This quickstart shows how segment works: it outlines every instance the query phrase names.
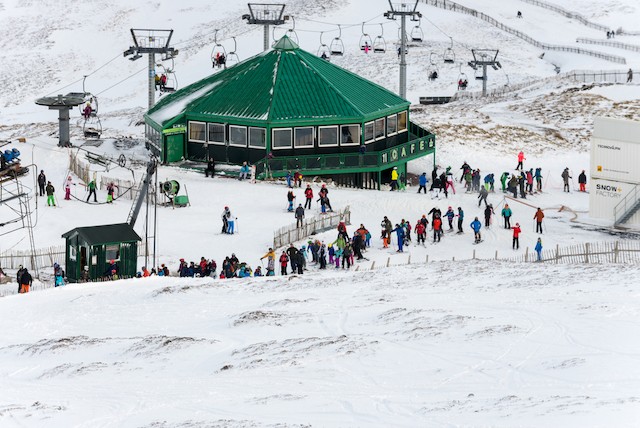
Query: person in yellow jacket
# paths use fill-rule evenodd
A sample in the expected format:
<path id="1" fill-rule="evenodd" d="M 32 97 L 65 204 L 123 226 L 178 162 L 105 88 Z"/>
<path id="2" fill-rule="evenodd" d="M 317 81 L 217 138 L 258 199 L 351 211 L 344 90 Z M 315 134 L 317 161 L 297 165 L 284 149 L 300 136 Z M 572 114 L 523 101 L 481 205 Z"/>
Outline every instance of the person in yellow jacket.
<path id="1" fill-rule="evenodd" d="M 266 276 L 274 276 L 275 274 L 275 262 L 276 258 L 275 251 L 271 248 L 269 248 L 269 250 L 260 260 L 267 258 L 268 262 L 267 267 L 267 272 Z"/>
<path id="2" fill-rule="evenodd" d="M 398 174 L 397 167 L 394 167 L 391 173 L 391 191 L 397 190 L 398 186 Z"/>

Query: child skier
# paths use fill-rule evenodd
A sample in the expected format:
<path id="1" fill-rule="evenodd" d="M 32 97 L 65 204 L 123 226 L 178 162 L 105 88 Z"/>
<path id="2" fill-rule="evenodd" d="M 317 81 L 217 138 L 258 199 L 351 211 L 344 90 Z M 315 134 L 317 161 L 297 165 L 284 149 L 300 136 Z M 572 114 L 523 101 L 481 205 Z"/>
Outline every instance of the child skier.
<path id="1" fill-rule="evenodd" d="M 474 221 L 469 226 L 473 229 L 474 233 L 474 239 L 475 239 L 474 243 L 478 243 L 481 242 L 481 235 L 480 231 L 482 226 L 481 222 L 478 219 L 478 217 L 475 217 Z"/>

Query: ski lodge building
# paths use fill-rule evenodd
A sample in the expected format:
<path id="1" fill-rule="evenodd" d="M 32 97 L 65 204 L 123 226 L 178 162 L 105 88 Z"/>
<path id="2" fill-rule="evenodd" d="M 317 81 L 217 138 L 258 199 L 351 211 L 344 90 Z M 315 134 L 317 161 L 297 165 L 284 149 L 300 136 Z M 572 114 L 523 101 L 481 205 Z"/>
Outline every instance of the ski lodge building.
<path id="1" fill-rule="evenodd" d="M 286 176 L 287 172 L 300 171 L 303 175 L 330 177 L 340 184 L 363 188 L 380 188 L 380 184 L 389 181 L 393 166 L 406 175 L 407 161 L 432 154 L 435 166 L 435 135 L 410 121 L 408 101 L 378 85 L 299 48 L 292 40 L 285 36 L 276 43 L 271 51 L 261 53 L 234 66 L 207 77 L 163 98 L 145 116 L 147 144 L 163 163 L 180 162 L 184 160 L 206 162 L 208 157 L 213 157 L 217 163 L 240 165 L 245 161 L 255 165 L 258 178 Z"/>

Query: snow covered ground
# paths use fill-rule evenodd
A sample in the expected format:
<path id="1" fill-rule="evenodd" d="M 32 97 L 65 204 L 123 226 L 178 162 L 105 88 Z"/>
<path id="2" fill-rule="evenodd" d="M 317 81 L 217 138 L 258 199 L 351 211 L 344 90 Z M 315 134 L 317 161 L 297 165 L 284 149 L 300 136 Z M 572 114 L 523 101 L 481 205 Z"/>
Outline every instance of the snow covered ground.
<path id="1" fill-rule="evenodd" d="M 589 165 L 588 143 L 596 115 L 640 120 L 640 85 L 586 85 L 554 79 L 555 69 L 619 70 L 621 66 L 583 56 L 548 53 L 540 60 L 540 50 L 475 18 L 420 4 L 425 42 L 411 47 L 408 57 L 408 97 L 415 104 L 422 95 L 453 95 L 460 72 L 467 74 L 473 91 L 481 88 L 467 65 L 472 47 L 499 47 L 502 70 L 490 72 L 489 88 L 550 77 L 503 99 L 461 101 L 441 106 L 412 106 L 411 118 L 437 133 L 437 164 L 457 172 L 465 160 L 484 174 L 514 170 L 518 150 L 526 152 L 525 168 L 543 167 L 544 191 L 525 200 L 509 201 L 499 192 L 488 196 L 497 213 L 508 201 L 523 228 L 520 251 L 511 250 L 511 231 L 502 229 L 498 213 L 480 246 L 473 246 L 469 223 L 482 213 L 475 194 L 458 193 L 440 201 L 416 193 L 416 187 L 397 193 L 328 187 L 334 208 L 352 207 L 350 234 L 362 223 L 373 233 L 373 243 L 360 267 L 406 264 L 410 256 L 413 266 L 362 272 L 309 270 L 304 277 L 228 281 L 201 279 L 149 279 L 75 286 L 0 299 L 0 320 L 4 333 L 0 341 L 0 426 L 272 427 L 299 426 L 524 426 L 634 426 L 640 414 L 637 332 L 637 266 L 549 266 L 468 260 L 521 255 L 536 242 L 532 219 L 536 206 L 546 210 L 544 248 L 618 239 L 638 239 L 634 233 L 619 235 L 588 216 L 588 194 L 562 193 L 561 171 L 568 166 L 574 177 Z M 108 206 L 62 200 L 62 183 L 67 174 L 69 150 L 56 148 L 56 114 L 34 104 L 39 96 L 82 90 L 82 76 L 88 74 L 86 89 L 98 95 L 105 140 L 99 147 L 85 147 L 95 153 L 144 161 L 146 154 L 141 144 L 123 148 L 117 139 L 141 140 L 145 131 L 139 123 L 146 106 L 145 61 L 130 62 L 121 55 L 131 44 L 129 27 L 175 28 L 178 82 L 182 87 L 209 74 L 215 29 L 228 52 L 236 35 L 241 60 L 261 51 L 262 32 L 240 20 L 246 4 L 196 1 L 132 4 L 123 0 L 85 2 L 4 0 L 0 5 L 0 42 L 5 90 L 0 95 L 0 140 L 26 137 L 28 142 L 12 144 L 21 150 L 23 162 L 43 168 L 57 189 L 59 208 L 47 208 L 39 197 L 34 239 L 37 248 L 62 245 L 61 234 L 75 227 L 126 221 L 132 201 L 123 198 Z M 281 183 L 249 183 L 161 166 L 158 179 L 176 179 L 189 190 L 190 208 L 158 210 L 158 261 L 176 269 L 178 259 L 214 258 L 219 264 L 232 252 L 255 268 L 272 241 L 273 231 L 294 221 L 286 209 L 286 187 Z M 341 23 L 346 55 L 333 61 L 392 90 L 397 90 L 398 67 L 394 44 L 398 37 L 398 23 L 381 17 L 389 3 L 381 0 L 286 1 L 302 47 L 313 52 L 336 37 Z M 588 27 L 520 1 L 483 2 L 459 0 L 544 42 L 574 45 L 576 37 L 604 37 Z M 450 207 L 465 209 L 465 235 L 446 234 L 440 244 L 409 247 L 403 255 L 380 247 L 379 226 L 382 216 L 414 222 L 433 207 Z M 557 4 L 615 28 L 637 30 L 638 6 L 634 0 L 553 0 Z M 389 51 L 380 55 L 363 55 L 358 48 L 363 23 L 373 39 L 383 30 Z M 239 234 L 220 235 L 220 211 L 227 204 L 238 217 Z M 0 236 L 0 251 L 27 249 L 27 233 L 22 231 Z M 91 165 L 96 174 L 131 180 L 129 170 Z M 597 46 L 586 48 L 624 55 L 634 69 L 640 66 L 639 54 Z M 72 143 L 83 144 L 80 112 L 72 111 Z M 410 173 L 431 172 L 434 159 L 426 158 L 409 164 Z M 440 59 L 453 36 L 457 63 L 446 65 Z M 433 52 L 441 77 L 433 83 L 426 80 Z M 86 198 L 85 190 L 75 176 L 74 196 Z M 336 239 L 334 230 L 317 236 L 328 243 Z M 640 37 L 620 36 L 618 40 L 640 45 Z M 6 206 L 0 206 L 0 221 L 10 214 Z M 517 8 L 526 13 L 523 21 L 514 19 Z M 142 167 L 134 167 L 136 182 L 142 177 Z M 135 228 L 143 235 L 142 215 Z M 307 216 L 319 214 L 316 205 Z"/>

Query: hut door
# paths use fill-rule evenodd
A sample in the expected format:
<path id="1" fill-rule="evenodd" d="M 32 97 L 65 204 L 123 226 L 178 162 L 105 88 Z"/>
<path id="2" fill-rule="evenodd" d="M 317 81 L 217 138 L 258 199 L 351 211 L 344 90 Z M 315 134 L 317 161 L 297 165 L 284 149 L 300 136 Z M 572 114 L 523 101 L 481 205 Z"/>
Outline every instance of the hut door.
<path id="1" fill-rule="evenodd" d="M 181 133 L 175 133 L 177 134 L 165 135 L 165 152 L 166 156 L 165 161 L 168 162 L 176 162 L 182 160 L 185 155 L 185 134 Z"/>
<path id="2" fill-rule="evenodd" d="M 81 273 L 85 266 L 88 266 L 88 261 L 87 256 L 88 252 L 87 248 L 83 246 L 84 247 L 80 247 L 80 267 L 79 265 L 80 272 L 78 273 Z"/>

